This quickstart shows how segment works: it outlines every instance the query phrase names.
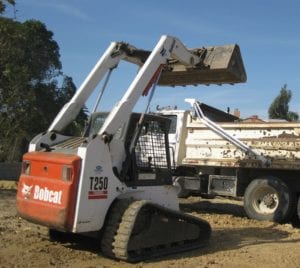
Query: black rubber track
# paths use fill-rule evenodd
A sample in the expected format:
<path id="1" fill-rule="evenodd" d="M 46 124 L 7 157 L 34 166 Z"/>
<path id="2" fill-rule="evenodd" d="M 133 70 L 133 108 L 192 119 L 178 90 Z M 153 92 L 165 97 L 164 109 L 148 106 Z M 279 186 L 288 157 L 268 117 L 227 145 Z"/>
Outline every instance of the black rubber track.
<path id="1" fill-rule="evenodd" d="M 185 251 L 202 247 L 208 244 L 211 233 L 210 225 L 205 221 L 195 217 L 175 211 L 171 210 L 145 200 L 135 200 L 122 199 L 114 202 L 110 210 L 106 220 L 101 243 L 102 252 L 107 256 L 113 258 L 131 262 L 135 262 Z"/>

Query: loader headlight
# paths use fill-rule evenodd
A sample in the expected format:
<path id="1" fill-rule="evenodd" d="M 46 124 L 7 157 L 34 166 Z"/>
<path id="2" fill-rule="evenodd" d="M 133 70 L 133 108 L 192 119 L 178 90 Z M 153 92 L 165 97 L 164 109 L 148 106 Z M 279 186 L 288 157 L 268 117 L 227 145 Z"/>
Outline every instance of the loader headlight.
<path id="1" fill-rule="evenodd" d="M 22 163 L 22 174 L 29 175 L 30 175 L 30 161 L 26 160 L 25 159 Z"/>
<path id="2" fill-rule="evenodd" d="M 70 182 L 72 179 L 72 166 L 70 166 L 64 165 L 62 168 L 62 180 L 68 182 Z"/>

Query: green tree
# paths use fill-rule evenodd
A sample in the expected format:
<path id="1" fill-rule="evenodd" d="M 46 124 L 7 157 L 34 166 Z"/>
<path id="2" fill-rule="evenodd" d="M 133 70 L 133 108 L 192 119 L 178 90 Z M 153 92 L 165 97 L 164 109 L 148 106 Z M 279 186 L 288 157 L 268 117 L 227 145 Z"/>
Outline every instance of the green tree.
<path id="1" fill-rule="evenodd" d="M 268 111 L 269 117 L 271 119 L 283 119 L 289 121 L 297 121 L 299 117 L 298 113 L 290 111 L 289 110 L 289 102 L 291 101 L 292 95 L 292 91 L 287 88 L 287 84 L 285 84 L 281 89 L 279 94 L 274 100 L 271 104 Z"/>
<path id="2" fill-rule="evenodd" d="M 88 112 L 86 107 L 82 108 L 77 116 L 76 120 L 75 120 L 69 124 L 64 131 L 65 136 L 66 135 L 71 135 L 80 136 L 84 133 L 84 128 L 88 118 L 87 113 Z M 76 91 L 76 87 L 71 77 L 67 76 L 65 76 L 63 82 L 61 90 L 60 89 L 58 97 L 60 103 L 65 103 L 74 95 Z"/>
<path id="3" fill-rule="evenodd" d="M 29 142 L 36 134 L 46 130 L 60 109 L 72 96 L 75 92 L 76 88 L 70 77 L 64 77 L 63 84 L 60 88 L 58 81 L 62 75 L 59 48 L 58 44 L 53 39 L 53 33 L 47 29 L 45 25 L 39 21 L 33 20 L 26 21 L 23 23 L 0 17 L 0 122 L 1 126 L 0 131 L 0 161 L 20 160 L 21 157 L 26 150 Z"/>
<path id="4" fill-rule="evenodd" d="M 15 0 L 7 0 L 3 1 L 5 0 L 0 0 L 0 14 L 4 13 L 6 8 L 6 6 L 5 2 L 14 6 L 15 6 Z"/>

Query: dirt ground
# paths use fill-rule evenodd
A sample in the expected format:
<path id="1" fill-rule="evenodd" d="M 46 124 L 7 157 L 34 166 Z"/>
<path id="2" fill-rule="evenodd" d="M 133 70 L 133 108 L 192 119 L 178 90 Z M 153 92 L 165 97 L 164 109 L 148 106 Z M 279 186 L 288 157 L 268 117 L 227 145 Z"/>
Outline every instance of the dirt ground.
<path id="1" fill-rule="evenodd" d="M 108 259 L 102 256 L 97 244 L 90 240 L 85 240 L 80 243 L 57 243 L 49 240 L 47 228 L 30 223 L 18 217 L 15 206 L 15 199 L 16 191 L 14 186 L 6 187 L 12 189 L 4 189 L 0 182 L 0 267 L 104 267 L 255 267 L 300 267 L 300 229 L 293 228 L 290 224 L 279 225 L 269 222 L 261 222 L 247 219 L 245 215 L 240 201 L 229 201 L 225 199 L 214 199 L 206 200 L 195 197 L 180 200 L 182 211 L 209 221 L 213 230 L 210 245 L 201 249 L 135 264 L 130 264 Z"/>

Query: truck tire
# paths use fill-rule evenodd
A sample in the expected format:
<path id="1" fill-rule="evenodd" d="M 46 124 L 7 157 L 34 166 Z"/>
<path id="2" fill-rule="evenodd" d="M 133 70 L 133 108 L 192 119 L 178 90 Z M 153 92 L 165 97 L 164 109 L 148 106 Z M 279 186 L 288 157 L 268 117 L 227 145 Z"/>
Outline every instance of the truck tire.
<path id="1" fill-rule="evenodd" d="M 293 207 L 295 203 L 295 197 L 287 185 L 281 180 L 275 177 L 267 176 L 269 177 L 264 177 L 253 180 L 248 186 L 245 192 L 244 199 L 244 208 L 246 213 L 248 217 L 253 219 L 260 220 L 272 221 L 280 223 L 284 222 L 289 220 L 292 213 Z"/>
<path id="2" fill-rule="evenodd" d="M 293 214 L 291 221 L 293 227 L 298 228 L 300 228 L 300 195 L 298 195 L 297 199 L 296 210 Z"/>
<path id="3" fill-rule="evenodd" d="M 294 227 L 300 228 L 300 195 L 298 195 L 297 202 L 297 208 L 295 214 L 294 212 L 294 216 L 295 220 L 291 223 L 293 223 Z"/>
<path id="4" fill-rule="evenodd" d="M 300 195 L 298 196 L 297 207 L 297 212 L 298 218 L 300 221 Z"/>

